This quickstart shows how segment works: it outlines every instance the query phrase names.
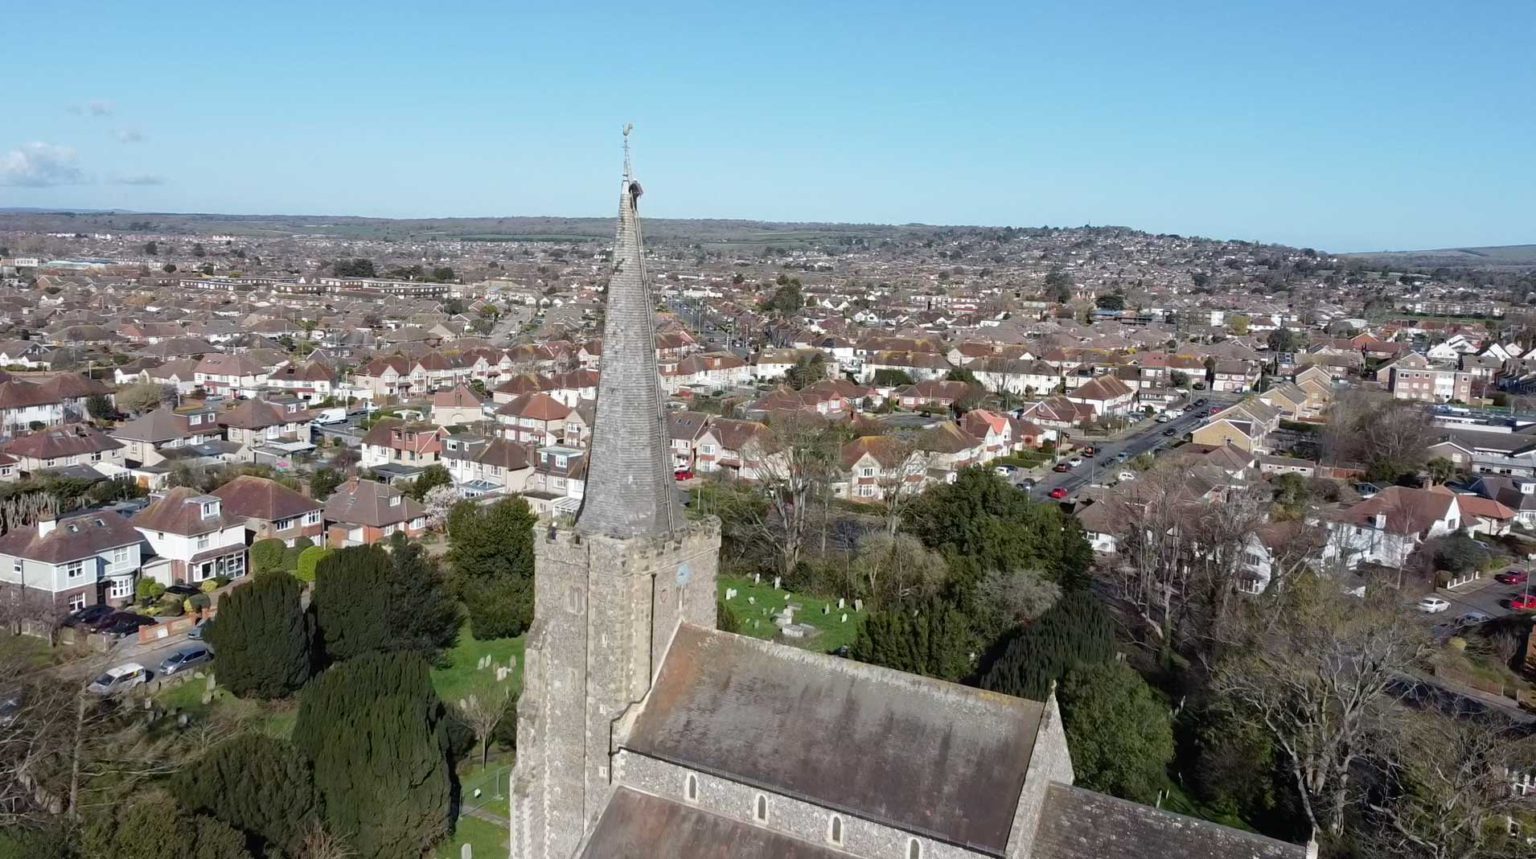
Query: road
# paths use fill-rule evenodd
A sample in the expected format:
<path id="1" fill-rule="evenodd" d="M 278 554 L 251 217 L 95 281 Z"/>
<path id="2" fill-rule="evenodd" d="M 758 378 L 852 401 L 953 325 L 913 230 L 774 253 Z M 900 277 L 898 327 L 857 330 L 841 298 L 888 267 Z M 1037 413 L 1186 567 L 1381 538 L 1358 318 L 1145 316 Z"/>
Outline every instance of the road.
<path id="1" fill-rule="evenodd" d="M 705 307 L 703 302 L 674 296 L 666 299 L 668 308 L 690 326 L 691 330 L 704 341 L 716 341 L 737 356 L 745 359 L 750 356 L 750 351 L 743 342 L 734 339 L 731 333 L 715 325 L 712 312 Z"/>
<path id="2" fill-rule="evenodd" d="M 1207 405 L 1191 409 L 1179 418 L 1163 424 L 1150 422 L 1119 439 L 1100 441 L 1075 437 L 1074 442 L 1093 445 L 1096 452 L 1093 458 L 1084 460 L 1084 464 L 1067 473 L 1047 472 L 1030 492 L 1032 497 L 1045 498 L 1051 490 L 1060 487 L 1067 489 L 1067 498 L 1074 498 L 1082 488 L 1098 481 L 1113 482 L 1115 473 L 1122 469 L 1123 463 L 1117 461 L 1120 454 L 1128 461 L 1146 453 L 1154 452 L 1183 438 L 1202 423 L 1210 410 L 1221 408 L 1239 399 L 1234 395 L 1202 393 L 1194 399 L 1207 398 Z"/>

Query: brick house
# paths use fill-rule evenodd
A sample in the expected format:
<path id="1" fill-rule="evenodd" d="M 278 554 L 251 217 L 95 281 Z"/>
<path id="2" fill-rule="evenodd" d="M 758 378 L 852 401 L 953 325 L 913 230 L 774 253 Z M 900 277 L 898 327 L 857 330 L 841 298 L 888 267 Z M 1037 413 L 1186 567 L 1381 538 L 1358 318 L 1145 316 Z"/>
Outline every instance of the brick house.
<path id="1" fill-rule="evenodd" d="M 326 545 L 333 547 L 369 545 L 388 539 L 397 532 L 403 532 L 409 537 L 418 537 L 426 530 L 425 510 L 420 504 L 388 484 L 352 477 L 325 501 L 323 517 L 326 524 Z"/>
<path id="2" fill-rule="evenodd" d="M 375 423 L 361 441 L 361 466 L 367 469 L 389 464 L 422 467 L 437 462 L 442 451 L 442 441 L 447 435 L 447 431 L 433 423 L 408 423 L 400 419 L 386 418 Z"/>
<path id="3" fill-rule="evenodd" d="M 291 548 L 300 536 L 319 542 L 323 535 L 322 504 L 273 480 L 251 475 L 242 475 L 215 490 L 212 495 L 222 500 L 224 512 L 231 518 L 243 521 L 253 540 L 280 539 Z"/>

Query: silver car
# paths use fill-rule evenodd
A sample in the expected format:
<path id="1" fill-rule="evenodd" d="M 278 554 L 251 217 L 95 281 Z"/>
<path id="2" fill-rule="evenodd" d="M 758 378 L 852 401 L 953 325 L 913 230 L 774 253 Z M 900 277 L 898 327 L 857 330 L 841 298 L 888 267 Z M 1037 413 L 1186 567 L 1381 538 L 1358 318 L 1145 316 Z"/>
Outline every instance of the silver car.
<path id="1" fill-rule="evenodd" d="M 168 676 L 211 661 L 213 657 L 213 651 L 207 646 L 200 643 L 179 648 L 166 657 L 159 665 L 160 674 Z"/>

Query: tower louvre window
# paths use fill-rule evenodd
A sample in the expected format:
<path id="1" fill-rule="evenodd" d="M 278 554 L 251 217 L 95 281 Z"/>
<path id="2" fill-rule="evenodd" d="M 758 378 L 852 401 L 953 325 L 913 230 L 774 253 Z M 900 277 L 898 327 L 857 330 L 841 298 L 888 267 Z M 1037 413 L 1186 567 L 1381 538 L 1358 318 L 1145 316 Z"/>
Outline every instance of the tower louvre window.
<path id="1" fill-rule="evenodd" d="M 828 837 L 828 841 L 834 845 L 841 846 L 843 842 L 843 825 L 842 818 L 838 815 L 832 815 L 829 822 Z"/>
<path id="2" fill-rule="evenodd" d="M 766 796 L 762 794 L 757 794 L 755 801 L 754 812 L 754 819 L 760 823 L 766 823 L 768 816 L 768 804 Z"/>
<path id="3" fill-rule="evenodd" d="M 685 797 L 690 802 L 697 802 L 698 798 L 698 781 L 696 775 L 690 773 L 686 778 L 685 787 Z"/>

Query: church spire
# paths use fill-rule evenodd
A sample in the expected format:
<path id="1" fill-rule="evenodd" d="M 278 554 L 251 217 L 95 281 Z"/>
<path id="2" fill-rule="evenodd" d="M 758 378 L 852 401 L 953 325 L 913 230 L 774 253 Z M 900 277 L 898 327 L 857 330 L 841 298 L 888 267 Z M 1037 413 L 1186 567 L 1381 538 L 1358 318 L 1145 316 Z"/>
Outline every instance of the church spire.
<path id="1" fill-rule="evenodd" d="M 663 534 L 673 528 L 675 490 L 665 414 L 659 388 L 653 304 L 646 273 L 637 204 L 642 191 L 631 170 L 629 151 L 630 125 L 624 128 L 625 154 L 618 227 L 607 291 L 601 366 L 584 501 L 577 518 L 578 530 L 620 537 Z"/>

